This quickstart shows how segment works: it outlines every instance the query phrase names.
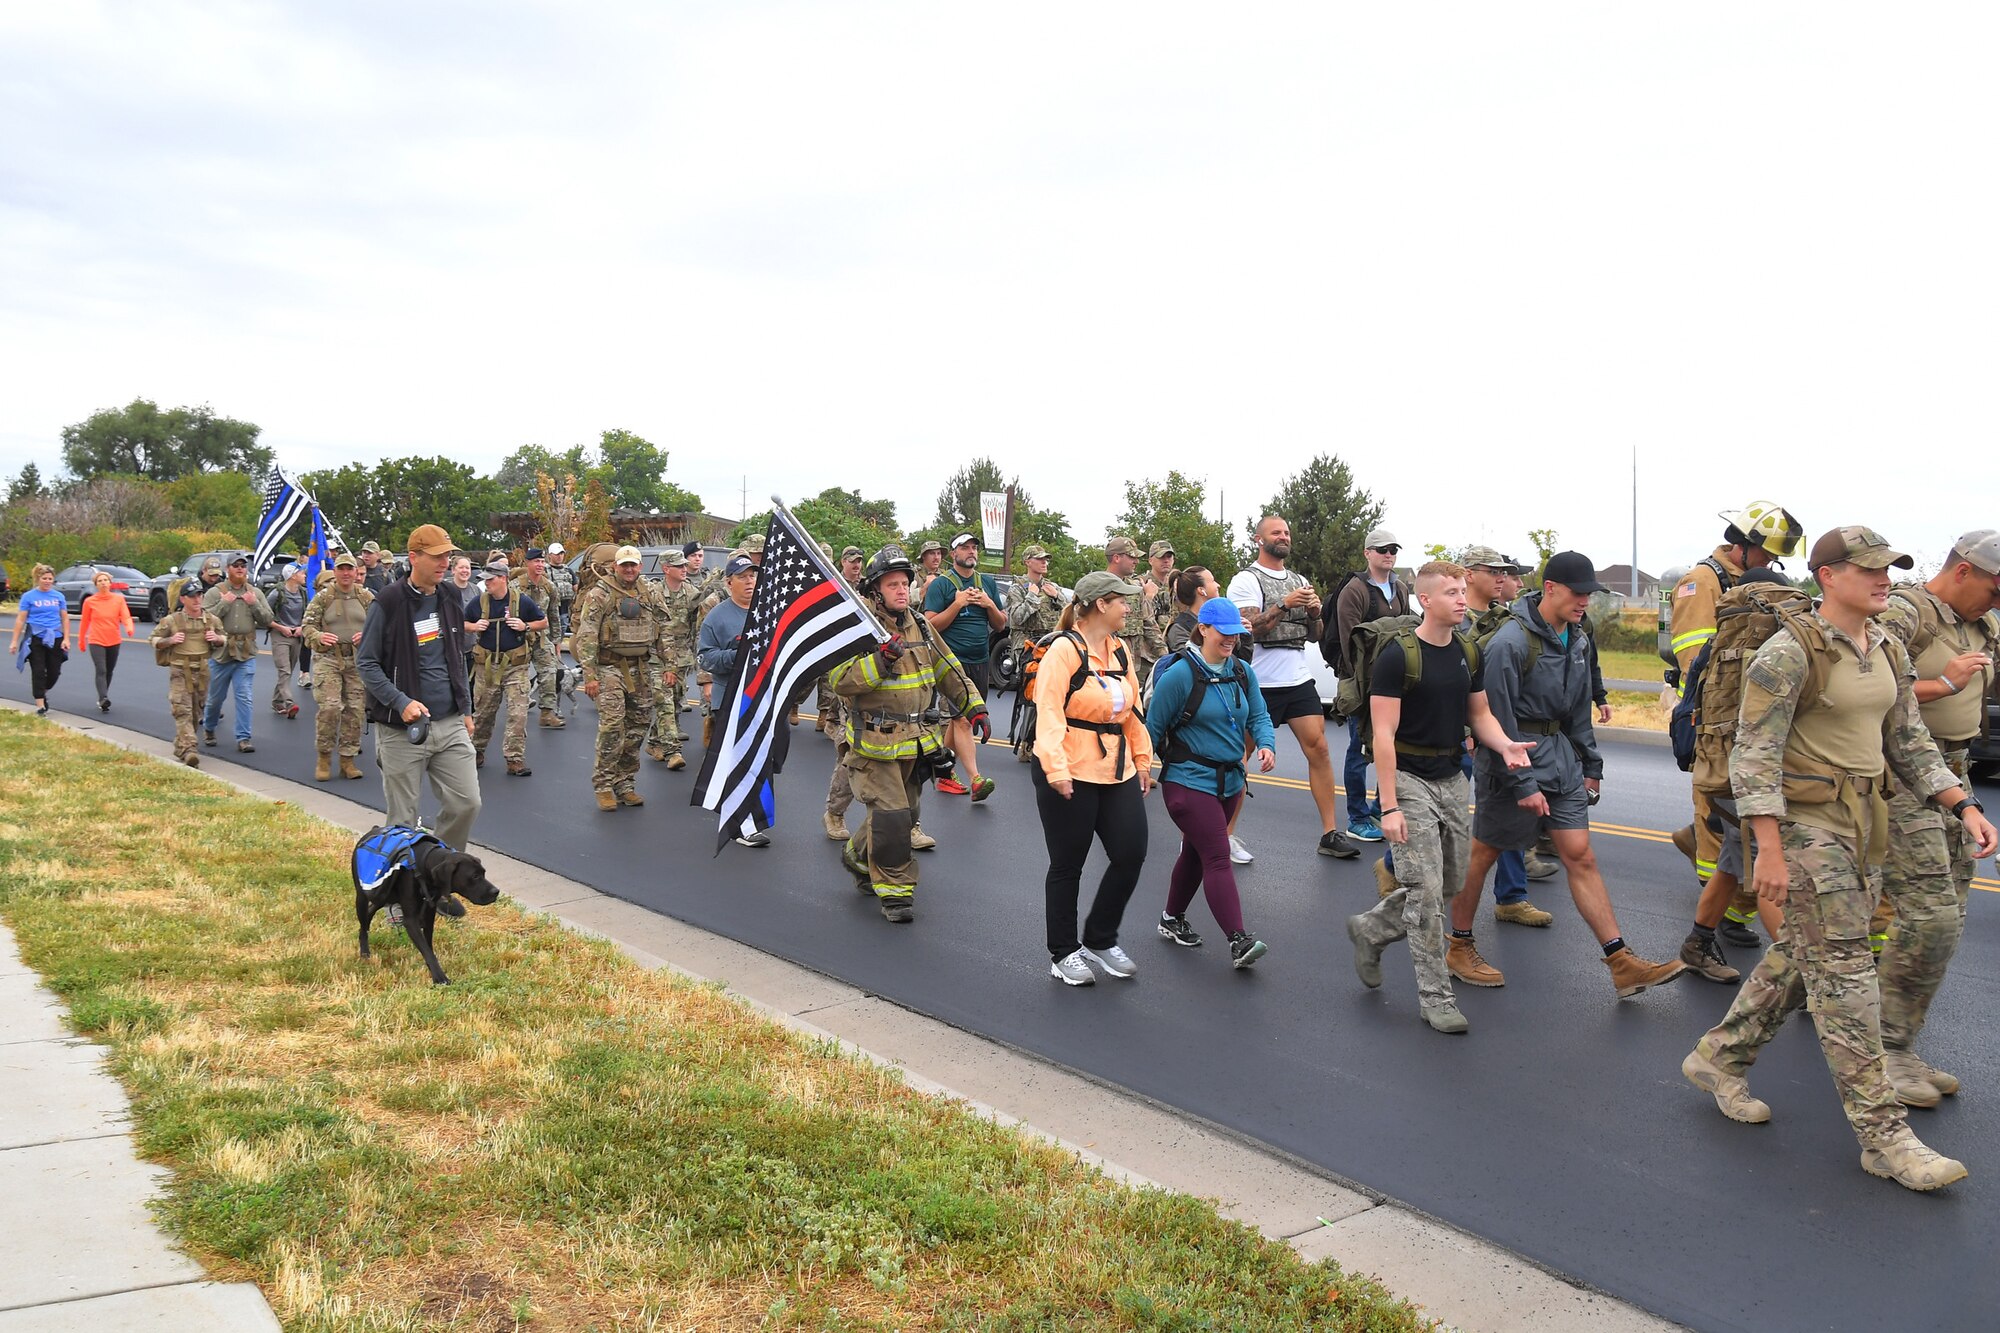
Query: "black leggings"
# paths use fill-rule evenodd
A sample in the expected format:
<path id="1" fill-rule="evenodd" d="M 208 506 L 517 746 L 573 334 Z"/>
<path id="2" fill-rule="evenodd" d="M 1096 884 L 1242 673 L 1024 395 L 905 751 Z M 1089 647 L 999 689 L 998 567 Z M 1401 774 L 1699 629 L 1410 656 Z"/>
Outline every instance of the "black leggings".
<path id="1" fill-rule="evenodd" d="M 29 663 L 33 697 L 40 700 L 46 700 L 47 695 L 60 676 L 64 660 L 56 646 L 45 643 L 38 637 L 31 640 L 29 651 Z"/>
<path id="2" fill-rule="evenodd" d="M 1060 960 L 1078 949 L 1077 916 L 1082 872 L 1094 838 L 1102 841 L 1109 861 L 1083 927 L 1082 944 L 1095 950 L 1115 946 L 1124 909 L 1137 884 L 1148 849 L 1147 813 L 1136 777 L 1112 785 L 1073 781 L 1071 798 L 1065 799 L 1047 783 L 1038 760 L 1030 768 L 1050 862 L 1045 882 L 1047 944 L 1052 960 Z"/>
<path id="3" fill-rule="evenodd" d="M 121 646 L 117 644 L 106 645 L 91 644 L 89 650 L 93 665 L 97 695 L 100 701 L 108 700 L 110 686 Z"/>

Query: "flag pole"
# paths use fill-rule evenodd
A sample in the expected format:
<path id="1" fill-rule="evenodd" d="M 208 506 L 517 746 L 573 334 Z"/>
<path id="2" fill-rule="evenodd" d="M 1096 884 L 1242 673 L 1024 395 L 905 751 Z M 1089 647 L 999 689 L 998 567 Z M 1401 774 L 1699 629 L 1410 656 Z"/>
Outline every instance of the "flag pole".
<path id="1" fill-rule="evenodd" d="M 877 640 L 884 642 L 894 637 L 882 623 L 868 604 L 837 570 L 828 565 L 814 540 L 797 517 L 777 494 L 771 496 L 775 513 L 781 514 L 804 540 L 800 544 L 809 561 L 837 588 L 844 599 L 861 611 L 876 635 Z"/>

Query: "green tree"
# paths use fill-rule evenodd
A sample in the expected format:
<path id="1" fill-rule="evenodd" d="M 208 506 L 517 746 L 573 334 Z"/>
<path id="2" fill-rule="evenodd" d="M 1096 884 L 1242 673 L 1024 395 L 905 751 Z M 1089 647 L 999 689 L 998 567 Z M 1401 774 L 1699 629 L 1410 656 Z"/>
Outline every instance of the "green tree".
<path id="1" fill-rule="evenodd" d="M 9 503 L 41 496 L 44 492 L 37 465 L 30 460 L 23 468 L 10 485 L 7 499 Z"/>
<path id="2" fill-rule="evenodd" d="M 618 506 L 644 512 L 670 513 L 702 511 L 701 497 L 666 480 L 668 454 L 640 436 L 618 428 L 603 431 L 598 447 L 599 469 Z"/>
<path id="3" fill-rule="evenodd" d="M 166 500 L 171 509 L 173 526 L 229 533 L 245 546 L 253 540 L 262 511 L 262 496 L 247 476 L 240 471 L 191 473 L 163 487 Z"/>
<path id="4" fill-rule="evenodd" d="M 1144 480 L 1125 483 L 1126 505 L 1107 535 L 1125 534 L 1138 542 L 1144 552 L 1154 540 L 1165 539 L 1173 543 L 1179 569 L 1200 565 L 1209 567 L 1225 587 L 1238 565 L 1238 555 L 1225 522 L 1206 518 L 1204 484 L 1171 470 L 1163 481 Z"/>
<path id="5" fill-rule="evenodd" d="M 811 537 L 828 544 L 837 556 L 848 545 L 858 546 L 869 557 L 885 545 L 901 543 L 894 525 L 894 502 L 862 500 L 859 492 L 830 487 L 816 496 L 793 505 L 791 510 Z M 739 543 L 750 534 L 767 532 L 772 511 L 766 510 L 753 515 L 734 530 L 733 540 Z"/>
<path id="6" fill-rule="evenodd" d="M 259 477 L 270 470 L 273 452 L 257 443 L 261 428 L 253 424 L 218 416 L 207 405 L 162 410 L 149 400 L 136 398 L 123 408 L 103 409 L 62 431 L 65 464 L 79 480 L 109 474 L 135 475 L 156 481 L 170 481 L 194 472 L 206 470 L 236 470 Z"/>
<path id="7" fill-rule="evenodd" d="M 408 457 L 383 460 L 370 469 L 354 463 L 335 470 L 311 473 L 301 479 L 340 533 L 355 546 L 372 538 L 388 549 L 401 549 L 411 530 L 424 523 L 438 523 L 464 549 L 478 549 L 507 541 L 507 535 L 492 526 L 492 514 L 508 509 L 509 494 L 491 478 L 482 476 L 469 466 L 444 457 Z"/>
<path id="8" fill-rule="evenodd" d="M 559 479 L 565 475 L 577 477 L 580 487 L 592 464 L 585 445 L 579 444 L 559 453 L 538 444 L 527 444 L 516 449 L 503 460 L 493 479 L 502 490 L 519 496 L 518 510 L 533 507 L 537 472 Z"/>
<path id="9" fill-rule="evenodd" d="M 1382 505 L 1368 492 L 1355 486 L 1350 468 L 1334 455 L 1319 455 L 1302 471 L 1287 478 L 1263 511 L 1283 517 L 1290 527 L 1293 545 L 1289 565 L 1310 579 L 1323 598 L 1328 598 L 1346 573 L 1365 568 L 1364 547 L 1366 532 L 1381 522 Z M 1253 545 L 1261 515 L 1248 521 L 1247 532 Z"/>
<path id="10" fill-rule="evenodd" d="M 1538 560 L 1534 571 L 1524 581 L 1527 586 L 1539 587 L 1542 581 L 1542 572 L 1548 561 L 1558 549 L 1559 533 L 1553 528 L 1529 530 L 1528 539 L 1538 553 Z"/>
<path id="11" fill-rule="evenodd" d="M 953 475 L 939 492 L 934 528 L 981 533 L 979 496 L 983 492 L 1005 492 L 1009 484 L 997 463 L 989 458 L 983 457 L 972 460 Z M 1016 513 L 1032 508 L 1032 502 L 1016 477 L 1014 481 Z"/>

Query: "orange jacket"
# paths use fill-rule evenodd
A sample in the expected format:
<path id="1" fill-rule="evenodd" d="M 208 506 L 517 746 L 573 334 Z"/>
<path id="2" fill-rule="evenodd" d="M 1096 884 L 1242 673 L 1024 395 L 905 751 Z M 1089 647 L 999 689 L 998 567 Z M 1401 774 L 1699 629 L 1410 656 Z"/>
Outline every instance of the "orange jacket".
<path id="1" fill-rule="evenodd" d="M 80 636 L 86 645 L 117 646 L 123 637 L 131 637 L 135 631 L 134 621 L 128 604 L 122 594 L 114 591 L 90 594 L 82 603 Z"/>
<path id="2" fill-rule="evenodd" d="M 1072 780 L 1107 785 L 1135 778 L 1142 767 L 1150 767 L 1153 757 L 1150 738 L 1137 708 L 1138 662 L 1129 663 L 1127 677 L 1105 677 L 1104 672 L 1115 670 L 1121 639 L 1110 638 L 1101 653 L 1091 654 L 1091 672 L 1072 695 L 1067 690 L 1081 658 L 1077 646 L 1066 637 L 1051 643 L 1037 669 L 1034 696 L 1037 712 L 1034 752 L 1048 781 Z M 1099 723 L 1117 723 L 1122 735 L 1110 734 L 1068 725 L 1071 719 Z"/>

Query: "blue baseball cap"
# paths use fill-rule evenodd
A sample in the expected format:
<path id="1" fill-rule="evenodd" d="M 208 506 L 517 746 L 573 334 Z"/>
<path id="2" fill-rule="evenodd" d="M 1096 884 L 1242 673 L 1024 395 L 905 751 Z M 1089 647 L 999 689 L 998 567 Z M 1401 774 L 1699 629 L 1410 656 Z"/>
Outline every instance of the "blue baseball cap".
<path id="1" fill-rule="evenodd" d="M 1214 597 L 1205 602 L 1199 610 L 1197 617 L 1200 624 L 1214 628 L 1224 634 L 1239 635 L 1248 632 L 1239 610 L 1233 602 L 1223 597 Z"/>

